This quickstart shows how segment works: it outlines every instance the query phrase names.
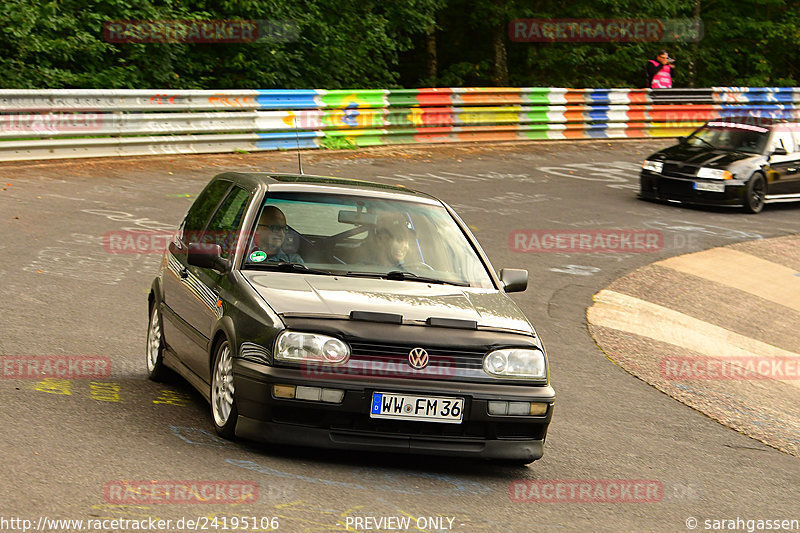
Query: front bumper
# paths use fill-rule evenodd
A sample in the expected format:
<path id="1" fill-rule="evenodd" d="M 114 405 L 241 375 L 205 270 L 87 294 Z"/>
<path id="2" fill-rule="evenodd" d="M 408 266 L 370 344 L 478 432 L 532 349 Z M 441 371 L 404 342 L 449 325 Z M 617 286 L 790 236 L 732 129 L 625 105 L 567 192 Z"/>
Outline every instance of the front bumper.
<path id="1" fill-rule="evenodd" d="M 653 200 L 673 200 L 691 204 L 708 205 L 741 206 L 745 204 L 746 183 L 741 180 L 725 180 L 725 192 L 698 191 L 694 187 L 695 182 L 720 183 L 720 180 L 693 179 L 670 176 L 643 170 L 640 174 L 640 187 L 639 198 Z"/>
<path id="2" fill-rule="evenodd" d="M 542 456 L 547 431 L 552 415 L 555 393 L 550 385 L 534 386 L 385 378 L 320 379 L 304 375 L 300 369 L 272 367 L 237 359 L 233 361 L 238 414 L 236 436 L 265 442 L 339 449 L 465 456 L 494 459 L 534 461 Z M 463 421 L 459 424 L 381 419 L 375 419 L 368 416 L 374 391 L 436 396 L 457 396 L 465 399 Z M 273 398 L 272 384 L 302 385 L 345 390 L 344 397 L 340 404 L 291 399 Z M 488 414 L 488 400 L 542 402 L 550 405 L 543 416 L 496 416 Z"/>

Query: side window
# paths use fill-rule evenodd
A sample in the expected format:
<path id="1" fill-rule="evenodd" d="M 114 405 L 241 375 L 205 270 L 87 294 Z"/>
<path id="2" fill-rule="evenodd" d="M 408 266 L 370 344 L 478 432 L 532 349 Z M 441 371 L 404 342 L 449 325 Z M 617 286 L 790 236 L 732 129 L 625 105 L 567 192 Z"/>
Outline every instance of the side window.
<path id="1" fill-rule="evenodd" d="M 796 152 L 800 152 L 800 125 L 796 124 L 794 124 L 792 130 L 793 128 L 793 135 L 795 143 L 795 150 Z"/>
<path id="2" fill-rule="evenodd" d="M 228 258 L 235 248 L 236 239 L 250 195 L 246 190 L 238 186 L 234 186 L 211 220 L 205 233 L 204 242 L 219 244 L 222 249 L 222 256 Z"/>
<path id="3" fill-rule="evenodd" d="M 181 237 L 187 244 L 199 242 L 201 233 L 212 214 L 219 204 L 227 191 L 231 187 L 231 182 L 222 180 L 218 180 L 208 185 L 200 194 L 188 212 L 182 226 L 182 232 Z"/>
<path id="4" fill-rule="evenodd" d="M 771 151 L 778 147 L 782 147 L 786 149 L 787 153 L 791 153 L 796 151 L 794 140 L 790 131 L 776 131 L 773 135 L 771 146 Z"/>

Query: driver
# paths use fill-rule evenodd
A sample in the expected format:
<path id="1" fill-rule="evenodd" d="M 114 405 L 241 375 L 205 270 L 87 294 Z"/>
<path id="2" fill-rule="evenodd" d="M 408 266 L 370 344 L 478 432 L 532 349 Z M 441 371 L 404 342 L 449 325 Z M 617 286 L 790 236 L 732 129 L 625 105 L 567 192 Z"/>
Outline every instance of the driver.
<path id="1" fill-rule="evenodd" d="M 285 240 L 287 231 L 289 230 L 284 213 L 278 208 L 274 206 L 265 206 L 260 216 L 256 229 L 254 247 L 249 255 L 251 261 L 258 262 L 264 261 L 271 262 L 283 262 L 304 263 L 302 257 L 296 253 L 287 253 L 282 250 L 282 246 Z"/>
<path id="2" fill-rule="evenodd" d="M 414 230 L 408 218 L 400 213 L 385 213 L 379 216 L 375 228 L 375 250 L 374 261 L 380 265 L 401 268 L 409 249 L 409 241 Z"/>

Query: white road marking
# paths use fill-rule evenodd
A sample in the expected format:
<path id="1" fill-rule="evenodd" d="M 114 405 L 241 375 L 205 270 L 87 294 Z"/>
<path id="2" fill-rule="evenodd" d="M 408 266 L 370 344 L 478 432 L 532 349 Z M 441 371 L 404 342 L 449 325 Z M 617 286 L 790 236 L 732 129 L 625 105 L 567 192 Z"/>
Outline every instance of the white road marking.
<path id="1" fill-rule="evenodd" d="M 800 282 L 794 269 L 742 252 L 727 248 L 716 248 L 687 255 L 670 258 L 656 264 L 740 290 L 800 312 Z"/>
<path id="2" fill-rule="evenodd" d="M 589 324 L 615 329 L 677 346 L 706 356 L 718 358 L 745 357 L 777 357 L 800 358 L 800 355 L 745 336 L 676 311 L 638 298 L 608 290 L 602 290 L 594 296 L 595 304 L 586 310 Z M 783 382 L 800 388 L 800 382 L 788 380 Z"/>

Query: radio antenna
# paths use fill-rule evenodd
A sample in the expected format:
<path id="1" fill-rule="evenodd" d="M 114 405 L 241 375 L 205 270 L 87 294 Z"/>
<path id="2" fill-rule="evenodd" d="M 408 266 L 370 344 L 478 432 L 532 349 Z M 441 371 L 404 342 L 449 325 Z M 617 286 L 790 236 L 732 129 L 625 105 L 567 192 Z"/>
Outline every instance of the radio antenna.
<path id="1" fill-rule="evenodd" d="M 304 174 L 303 172 L 301 156 L 300 148 L 299 135 L 299 131 L 297 125 L 296 116 L 293 116 L 293 122 L 296 135 L 297 153 L 299 172 L 300 176 Z"/>

